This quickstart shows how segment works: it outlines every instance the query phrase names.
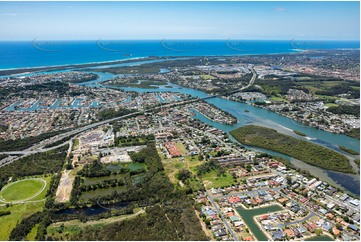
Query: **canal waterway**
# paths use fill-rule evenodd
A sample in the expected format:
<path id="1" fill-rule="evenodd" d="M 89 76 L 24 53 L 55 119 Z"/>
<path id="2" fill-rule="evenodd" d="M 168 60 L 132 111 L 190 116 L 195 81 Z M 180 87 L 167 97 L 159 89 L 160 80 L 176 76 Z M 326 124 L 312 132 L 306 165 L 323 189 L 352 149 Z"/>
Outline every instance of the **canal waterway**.
<path id="1" fill-rule="evenodd" d="M 270 240 L 268 238 L 260 228 L 257 224 L 254 219 L 255 216 L 258 216 L 263 214 L 267 214 L 273 212 L 281 211 L 283 209 L 281 206 L 277 205 L 272 205 L 270 206 L 253 209 L 246 209 L 242 207 L 237 207 L 236 210 L 243 220 L 254 236 L 255 236 L 258 241 L 266 241 Z"/>
<path id="2" fill-rule="evenodd" d="M 237 102 L 222 98 L 215 97 L 204 100 L 207 102 L 214 105 L 220 109 L 234 115 L 238 120 L 236 124 L 232 125 L 227 125 L 213 121 L 209 119 L 201 114 L 196 112 L 195 118 L 227 133 L 236 128 L 249 124 L 255 124 L 275 129 L 282 133 L 301 139 L 309 141 L 337 151 L 344 154 L 339 148 L 340 145 L 360 152 L 360 141 L 342 134 L 335 134 L 308 126 L 268 110 L 253 106 L 247 103 Z M 169 83 L 163 86 L 156 86 L 159 88 L 146 88 L 108 86 L 101 83 L 123 74 L 116 75 L 105 72 L 86 72 L 96 74 L 100 77 L 95 80 L 78 84 L 83 86 L 112 88 L 125 91 L 146 92 L 171 92 L 191 95 L 191 97 L 204 98 L 209 96 L 207 93 L 194 89 L 182 87 L 173 83 Z M 337 183 L 339 187 L 343 187 L 355 195 L 359 195 L 360 191 L 359 186 L 360 180 L 359 176 L 328 171 L 308 165 L 301 161 L 296 160 L 286 156 L 293 164 L 299 167 L 304 167 L 311 172 L 312 175 L 317 176 L 326 181 L 331 179 Z M 148 61 L 143 61 L 127 63 L 122 63 L 122 66 L 127 66 L 156 62 L 160 61 L 150 60 Z M 296 130 L 308 136 L 306 137 L 300 137 L 292 131 Z M 273 154 L 278 153 L 264 150 L 266 153 Z M 50 73 L 48 72 L 35 73 L 38 74 Z M 57 105 L 54 105 L 50 108 L 57 108 Z M 74 103 L 76 108 L 79 101 Z M 13 104 L 10 109 L 17 105 Z M 163 68 L 160 72 L 165 72 Z M 261 150 L 257 148 L 250 149 Z"/>

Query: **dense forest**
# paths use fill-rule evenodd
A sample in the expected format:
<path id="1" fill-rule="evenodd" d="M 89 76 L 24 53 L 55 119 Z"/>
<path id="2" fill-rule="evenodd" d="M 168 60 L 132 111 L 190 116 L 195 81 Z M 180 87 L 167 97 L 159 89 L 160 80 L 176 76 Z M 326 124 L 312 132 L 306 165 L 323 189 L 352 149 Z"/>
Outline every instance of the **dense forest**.
<path id="1" fill-rule="evenodd" d="M 145 216 L 139 216 L 135 219 L 113 223 L 100 228 L 95 226 L 91 227 L 87 227 L 81 231 L 79 235 L 73 236 L 72 240 L 111 240 L 125 241 L 129 240 L 148 241 L 152 240 L 165 241 L 186 240 L 184 241 L 195 240 L 207 240 L 200 226 L 198 219 L 195 214 L 192 205 L 189 200 L 183 201 L 181 197 L 179 197 L 179 201 L 176 201 L 170 205 L 166 206 L 157 205 L 147 208 Z"/>
<path id="2" fill-rule="evenodd" d="M 342 94 L 347 94 L 352 98 L 360 98 L 360 91 L 358 90 L 353 89 L 350 83 L 346 83 L 346 82 L 341 84 L 333 86 L 325 90 L 316 92 L 316 94 L 323 95 L 332 96 L 336 96 Z M 355 85 L 357 86 L 359 85 L 357 84 Z M 356 84 L 352 84 L 354 85 Z"/>
<path id="3" fill-rule="evenodd" d="M 293 137 L 279 133 L 275 130 L 255 125 L 247 125 L 229 132 L 239 141 L 244 144 L 250 145 L 263 148 L 285 154 L 315 166 L 331 170 L 350 173 L 354 173 L 353 169 L 348 160 L 345 156 L 332 150 L 313 143 L 297 139 Z"/>
<path id="4" fill-rule="evenodd" d="M 153 134 L 148 135 L 142 134 L 144 135 L 136 136 L 124 136 L 116 137 L 116 138 L 115 142 L 116 146 L 121 147 L 129 146 L 144 145 L 151 141 L 155 139 Z"/>
<path id="5" fill-rule="evenodd" d="M 360 107 L 356 105 L 352 106 L 346 105 L 341 105 L 337 106 L 332 106 L 327 109 L 328 111 L 333 113 L 336 114 L 343 114 L 354 115 L 358 117 L 360 117 Z"/>
<path id="6" fill-rule="evenodd" d="M 132 113 L 133 111 L 131 110 L 120 108 L 117 110 L 113 108 L 108 108 L 110 109 L 104 109 L 97 113 L 97 117 L 99 121 L 101 121 L 117 117 Z"/>
<path id="7" fill-rule="evenodd" d="M 113 204 L 116 202 L 122 202 L 138 207 L 146 207 L 146 213 L 130 220 L 106 224 L 99 226 L 89 226 L 80 228 L 80 233 L 71 234 L 71 240 L 207 240 L 194 210 L 193 201 L 185 192 L 174 187 L 164 172 L 164 168 L 155 146 L 155 142 L 148 142 L 147 147 L 137 153 L 133 152 L 130 155 L 133 161 L 147 164 L 147 170 L 143 171 L 140 182 L 131 182 L 129 179 L 124 181 L 127 191 L 118 193 L 116 192 L 110 195 L 96 198 L 93 202 L 101 200 L 104 204 Z M 89 167 L 90 171 L 101 171 L 104 169 L 95 162 Z M 48 234 L 46 240 L 62 239 L 55 235 Z M 115 182 L 124 182 L 112 180 L 109 184 L 115 184 Z M 82 216 L 80 215 L 71 215 L 74 216 Z M 80 188 L 82 186 L 77 183 Z"/>
<path id="8" fill-rule="evenodd" d="M 63 166 L 65 158 L 67 154 L 68 145 L 46 152 L 33 154 L 20 159 L 12 163 L 1 168 L 0 177 L 0 188 L 7 183 L 10 177 L 12 178 L 12 181 L 22 177 L 36 175 L 48 174 L 57 172 L 61 170 Z"/>

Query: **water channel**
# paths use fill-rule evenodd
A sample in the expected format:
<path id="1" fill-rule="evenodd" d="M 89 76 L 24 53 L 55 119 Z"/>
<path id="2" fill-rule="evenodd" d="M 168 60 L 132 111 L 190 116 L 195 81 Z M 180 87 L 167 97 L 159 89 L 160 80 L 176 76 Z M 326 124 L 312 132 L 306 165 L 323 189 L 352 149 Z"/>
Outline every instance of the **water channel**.
<path id="1" fill-rule="evenodd" d="M 212 121 L 207 118 L 200 113 L 196 113 L 195 118 L 227 133 L 235 128 L 249 124 L 255 124 L 275 129 L 285 134 L 290 135 L 299 139 L 303 139 L 337 151 L 349 157 L 350 156 L 341 151 L 338 146 L 344 146 L 360 152 L 360 141 L 342 134 L 335 134 L 308 126 L 276 113 L 244 103 L 237 102 L 222 98 L 217 97 L 204 100 L 219 108 L 232 114 L 237 118 L 238 122 L 233 125 L 227 125 Z M 248 147 L 251 149 L 285 157 L 298 167 L 307 169 L 315 176 L 332 184 L 346 189 L 352 193 L 358 196 L 360 192 L 359 184 L 360 180 L 359 175 L 354 175 L 329 171 L 309 165 L 301 161 L 296 160 L 290 157 L 271 151 L 252 147 Z M 113 88 L 125 91 L 146 92 L 172 92 L 176 93 L 187 94 L 193 97 L 203 98 L 208 96 L 207 93 L 194 89 L 182 87 L 172 83 L 154 88 L 118 87 L 104 85 L 101 83 L 123 74 L 116 75 L 105 72 L 96 72 L 92 71 L 88 73 L 98 74 L 99 78 L 95 80 L 78 84 L 83 86 L 96 87 Z M 142 61 L 127 63 L 123 63 L 122 66 L 127 66 L 137 65 L 155 62 L 159 62 L 159 60 Z M 292 131 L 296 130 L 307 135 L 307 137 L 300 137 Z M 39 72 L 34 74 L 48 74 L 52 72 Z M 167 72 L 167 69 L 161 69 L 160 72 Z M 52 108 L 57 108 L 54 104 Z M 73 70 L 64 70 L 67 72 Z M 82 71 L 80 68 L 76 70 Z M 353 155 L 352 159 L 356 158 Z"/>

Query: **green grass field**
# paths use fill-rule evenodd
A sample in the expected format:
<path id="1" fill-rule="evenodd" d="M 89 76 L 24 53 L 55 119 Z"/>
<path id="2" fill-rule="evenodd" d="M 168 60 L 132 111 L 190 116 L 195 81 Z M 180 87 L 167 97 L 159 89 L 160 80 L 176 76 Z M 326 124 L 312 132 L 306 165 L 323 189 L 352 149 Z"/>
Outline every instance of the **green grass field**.
<path id="1" fill-rule="evenodd" d="M 229 186 L 236 183 L 233 178 L 232 175 L 227 172 L 223 175 L 221 176 L 217 176 L 217 172 L 216 171 L 212 171 L 208 173 L 202 175 L 201 178 L 206 188 L 208 189 L 214 187 L 212 188 L 217 188 L 222 187 Z"/>
<path id="2" fill-rule="evenodd" d="M 178 182 L 178 178 L 177 180 L 176 176 L 181 169 L 187 169 L 196 174 L 196 169 L 195 171 L 196 166 L 197 166 L 205 162 L 203 159 L 203 161 L 199 161 L 198 156 L 186 156 L 188 157 L 184 157 L 184 161 L 179 158 L 172 158 L 162 159 L 162 162 L 164 166 L 165 172 L 169 178 L 172 183 L 177 184 Z"/>
<path id="3" fill-rule="evenodd" d="M 8 208 L 4 206 L 0 207 L 0 211 L 6 211 L 10 210 L 11 214 L 9 215 L 0 217 L 0 239 L 1 241 L 5 241 L 9 240 L 9 237 L 11 232 L 15 227 L 23 218 L 28 217 L 34 213 L 42 210 L 45 204 L 45 200 L 40 202 L 26 202 L 28 203 L 14 205 Z"/>
<path id="4" fill-rule="evenodd" d="M 31 199 L 37 195 L 41 190 L 45 188 L 46 184 L 46 181 L 41 179 L 24 179 L 26 180 L 22 180 L 11 183 L 5 186 L 0 193 L 0 199 L 4 201 L 4 202 L 8 202 L 23 201 Z"/>
<path id="5" fill-rule="evenodd" d="M 332 103 L 326 103 L 325 106 L 328 107 L 336 107 L 340 105 L 333 103 Z"/>
<path id="6" fill-rule="evenodd" d="M 286 99 L 282 97 L 277 96 L 273 96 L 269 99 L 272 101 L 279 102 L 283 102 L 287 103 L 290 102 Z"/>
<path id="7" fill-rule="evenodd" d="M 35 238 L 38 230 L 39 224 L 36 224 L 29 233 L 26 237 L 27 240 L 30 241 L 35 241 Z"/>
<path id="8" fill-rule="evenodd" d="M 205 74 L 206 75 L 200 75 L 200 79 L 201 78 L 204 80 L 210 80 L 217 79 L 213 76 L 209 75 Z"/>
<path id="9" fill-rule="evenodd" d="M 43 200 L 45 197 L 50 185 L 51 176 L 46 177 L 38 177 L 46 181 L 46 188 L 37 196 L 30 200 L 23 203 L 14 204 L 6 207 L 4 203 L 0 202 L 0 211 L 10 211 L 12 214 L 0 217 L 0 241 L 4 241 L 9 240 L 9 236 L 11 232 L 18 223 L 24 218 L 29 216 L 38 211 L 42 211 L 45 204 L 45 200 Z M 29 235 L 29 240 L 33 237 L 35 232 L 33 230 Z"/>

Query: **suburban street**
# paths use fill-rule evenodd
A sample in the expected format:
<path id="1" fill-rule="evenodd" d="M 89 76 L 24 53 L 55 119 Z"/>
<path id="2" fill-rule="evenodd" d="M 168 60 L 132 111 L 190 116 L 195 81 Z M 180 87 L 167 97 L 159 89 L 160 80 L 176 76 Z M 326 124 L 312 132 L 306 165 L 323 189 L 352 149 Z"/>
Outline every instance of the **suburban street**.
<path id="1" fill-rule="evenodd" d="M 238 239 L 236 235 L 228 223 L 219 209 L 217 205 L 214 201 L 212 197 L 209 193 L 210 192 L 206 191 L 207 196 L 209 200 L 210 200 L 212 204 L 215 208 L 217 212 L 220 216 L 223 222 L 227 228 L 228 230 L 231 234 L 234 240 L 234 241 L 238 241 Z"/>

